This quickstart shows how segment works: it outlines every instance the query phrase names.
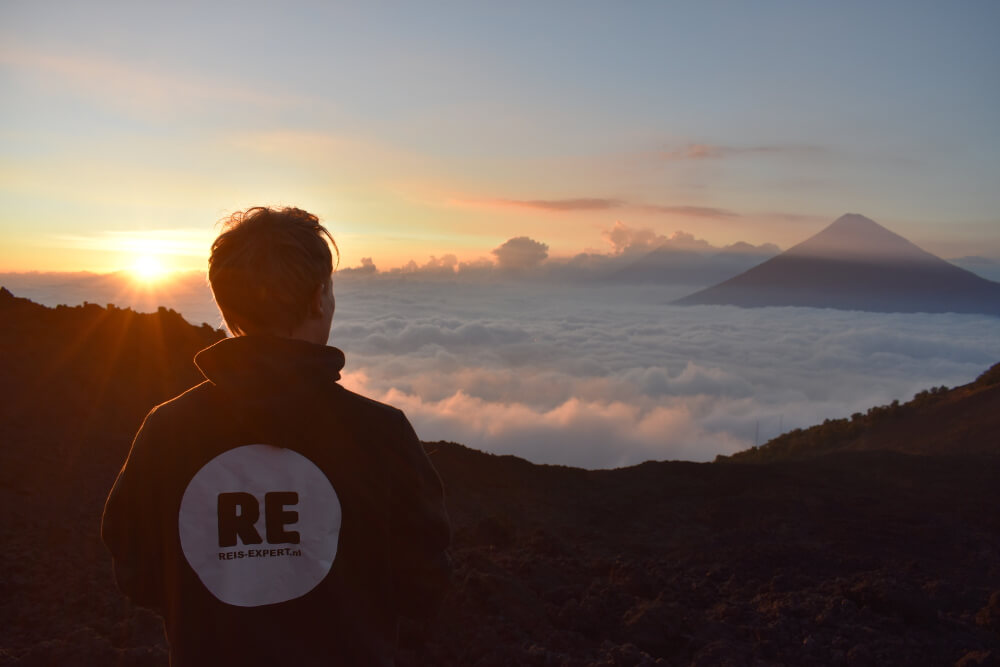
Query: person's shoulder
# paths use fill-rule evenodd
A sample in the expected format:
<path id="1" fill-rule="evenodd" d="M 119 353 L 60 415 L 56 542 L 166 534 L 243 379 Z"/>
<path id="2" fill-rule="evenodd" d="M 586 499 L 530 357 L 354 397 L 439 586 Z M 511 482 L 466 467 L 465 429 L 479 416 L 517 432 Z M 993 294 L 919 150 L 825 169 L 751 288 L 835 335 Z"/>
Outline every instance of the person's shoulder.
<path id="1" fill-rule="evenodd" d="M 385 420 L 406 420 L 402 410 L 393 406 L 380 402 L 347 389 L 337 383 L 337 398 L 346 407 L 360 416 Z"/>
<path id="2" fill-rule="evenodd" d="M 199 384 L 192 387 L 180 394 L 155 406 L 150 410 L 145 419 L 145 425 L 168 420 L 177 420 L 203 407 L 214 384 L 206 380 Z"/>

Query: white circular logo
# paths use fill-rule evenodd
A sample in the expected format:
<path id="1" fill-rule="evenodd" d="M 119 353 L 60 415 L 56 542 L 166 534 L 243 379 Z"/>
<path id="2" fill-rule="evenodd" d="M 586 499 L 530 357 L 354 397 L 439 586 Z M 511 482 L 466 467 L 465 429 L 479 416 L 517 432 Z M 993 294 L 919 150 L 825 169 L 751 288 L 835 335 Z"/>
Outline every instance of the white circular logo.
<path id="1" fill-rule="evenodd" d="M 328 573 L 336 556 L 341 522 L 341 506 L 336 493 L 325 474 L 309 459 L 295 451 L 263 444 L 253 444 L 229 450 L 211 460 L 198 471 L 186 488 L 179 511 L 178 524 L 181 546 L 186 559 L 208 590 L 222 602 L 236 606 L 249 607 L 279 603 L 305 595 L 319 584 Z"/>

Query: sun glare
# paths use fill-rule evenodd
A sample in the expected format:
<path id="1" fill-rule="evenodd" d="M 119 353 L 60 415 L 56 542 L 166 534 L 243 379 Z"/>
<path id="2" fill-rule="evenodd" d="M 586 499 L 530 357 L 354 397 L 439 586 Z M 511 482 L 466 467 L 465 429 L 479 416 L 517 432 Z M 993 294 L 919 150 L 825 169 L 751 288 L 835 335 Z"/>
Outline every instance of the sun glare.
<path id="1" fill-rule="evenodd" d="M 137 280 L 147 283 L 159 282 L 170 272 L 157 255 L 147 254 L 136 257 L 130 269 L 131 273 Z"/>

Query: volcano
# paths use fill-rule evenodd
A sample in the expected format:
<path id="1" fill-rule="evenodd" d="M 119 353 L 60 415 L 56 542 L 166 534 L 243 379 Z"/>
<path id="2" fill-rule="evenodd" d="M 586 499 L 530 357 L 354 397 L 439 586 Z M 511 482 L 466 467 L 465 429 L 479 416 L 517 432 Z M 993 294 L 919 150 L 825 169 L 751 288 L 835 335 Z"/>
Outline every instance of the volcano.
<path id="1" fill-rule="evenodd" d="M 734 277 L 674 302 L 683 305 L 734 305 L 744 307 L 793 306 L 884 312 L 978 313 L 1000 316 L 1000 283 L 989 281 L 929 253 L 863 215 L 845 214 L 815 235 L 782 253 Z"/>

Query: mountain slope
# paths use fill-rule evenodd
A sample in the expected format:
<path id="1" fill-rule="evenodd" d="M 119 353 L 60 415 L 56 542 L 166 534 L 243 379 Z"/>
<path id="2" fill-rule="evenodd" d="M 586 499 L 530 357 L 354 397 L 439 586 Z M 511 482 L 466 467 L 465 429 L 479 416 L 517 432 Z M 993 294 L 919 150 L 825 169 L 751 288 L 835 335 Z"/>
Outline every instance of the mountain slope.
<path id="1" fill-rule="evenodd" d="M 750 307 L 777 306 L 801 306 L 884 312 L 950 312 L 1000 315 L 1000 284 L 989 281 L 936 257 L 864 216 L 848 213 L 807 240 L 739 275 L 674 302 L 683 305 L 710 304 Z"/>
<path id="2" fill-rule="evenodd" d="M 1000 515 L 995 511 L 1000 457 L 976 455 L 920 456 L 881 451 L 843 451 L 756 466 L 657 461 L 622 469 L 588 471 L 478 452 L 454 443 L 424 443 L 443 480 L 453 524 L 454 587 L 434 623 L 403 625 L 399 667 L 430 665 L 650 665 L 845 664 L 970 665 L 1000 657 Z M 169 309 L 146 315 L 99 305 L 48 309 L 0 290 L 0 425 L 0 665 L 98 665 L 167 666 L 167 649 L 158 617 L 131 604 L 118 592 L 99 533 L 101 507 L 145 410 L 200 379 L 190 360 L 195 351 L 224 335 L 208 327 L 193 327 Z M 930 417 L 961 426 L 967 405 L 958 393 L 953 407 Z M 996 367 L 969 391 L 981 400 L 996 383 Z M 935 391 L 928 406 L 947 405 L 948 392 Z M 991 429 L 967 437 L 997 444 Z M 917 405 L 901 421 L 924 418 Z"/>
<path id="3" fill-rule="evenodd" d="M 870 408 L 866 413 L 856 413 L 848 419 L 833 419 L 807 429 L 798 429 L 782 435 L 761 446 L 726 456 L 717 457 L 716 462 L 760 463 L 811 458 L 838 452 L 863 451 L 892 451 L 913 455 L 972 456 L 1000 456 L 1000 363 L 981 374 L 976 381 L 950 390 L 942 386 L 918 393 L 911 401 Z"/>

